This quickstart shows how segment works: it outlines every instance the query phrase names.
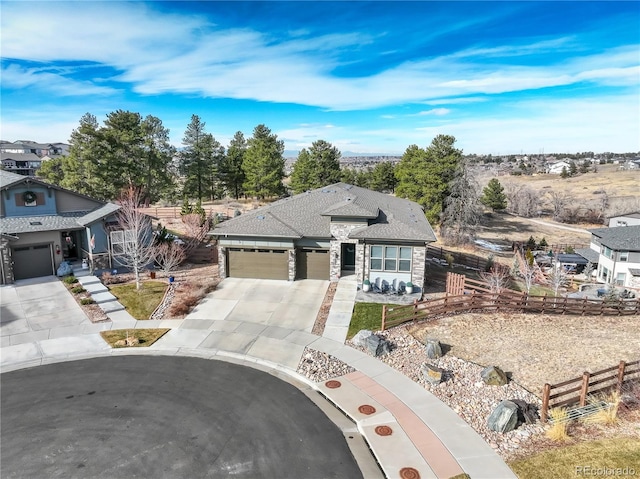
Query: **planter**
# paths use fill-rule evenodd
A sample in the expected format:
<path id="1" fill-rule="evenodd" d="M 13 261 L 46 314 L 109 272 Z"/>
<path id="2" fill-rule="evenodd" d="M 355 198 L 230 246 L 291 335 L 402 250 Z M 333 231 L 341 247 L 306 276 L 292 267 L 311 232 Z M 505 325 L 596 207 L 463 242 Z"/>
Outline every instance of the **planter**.
<path id="1" fill-rule="evenodd" d="M 364 283 L 362 287 L 362 290 L 365 292 L 369 292 L 371 288 L 370 284 L 366 283 Z"/>
<path id="2" fill-rule="evenodd" d="M 412 294 L 414 291 L 413 285 L 411 282 L 407 282 L 409 283 L 406 283 L 405 288 L 407 294 Z"/>

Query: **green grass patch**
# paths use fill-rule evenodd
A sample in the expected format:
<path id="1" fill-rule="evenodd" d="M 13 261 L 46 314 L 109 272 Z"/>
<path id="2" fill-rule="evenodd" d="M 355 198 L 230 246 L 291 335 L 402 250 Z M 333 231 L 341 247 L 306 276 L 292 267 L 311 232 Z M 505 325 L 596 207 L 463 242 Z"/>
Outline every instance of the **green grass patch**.
<path id="1" fill-rule="evenodd" d="M 357 332 L 363 329 L 374 331 L 381 329 L 382 310 L 383 304 L 379 303 L 366 303 L 358 302 L 355 303 L 353 312 L 347 335 L 348 339 L 352 338 Z"/>
<path id="2" fill-rule="evenodd" d="M 146 281 L 141 283 L 140 289 L 136 290 L 135 283 L 115 285 L 110 286 L 110 291 L 134 318 L 140 320 L 147 320 L 161 302 L 168 287 L 167 283 L 156 281 Z"/>
<path id="3" fill-rule="evenodd" d="M 519 479 L 562 479 L 571 477 L 594 476 L 597 469 L 620 470 L 620 473 L 598 474 L 603 477 L 630 476 L 629 472 L 623 474 L 624 469 L 631 470 L 640 471 L 640 439 L 630 438 L 618 438 L 589 442 L 560 448 L 544 452 L 529 458 L 515 461 L 509 464 Z M 576 469 L 591 467 L 591 474 L 585 469 Z"/>
<path id="4" fill-rule="evenodd" d="M 151 345 L 171 329 L 131 329 L 129 330 L 117 330 L 103 331 L 100 333 L 102 337 L 112 348 L 135 347 L 147 347 Z M 138 339 L 138 343 L 128 346 L 118 343 L 126 341 L 126 337 Z"/>

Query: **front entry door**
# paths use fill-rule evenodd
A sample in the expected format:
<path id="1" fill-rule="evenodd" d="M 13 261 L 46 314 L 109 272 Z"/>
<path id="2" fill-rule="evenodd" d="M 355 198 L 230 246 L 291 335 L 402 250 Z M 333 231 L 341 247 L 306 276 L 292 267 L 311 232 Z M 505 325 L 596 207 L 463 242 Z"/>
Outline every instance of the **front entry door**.
<path id="1" fill-rule="evenodd" d="M 341 269 L 347 271 L 355 271 L 355 257 L 356 245 L 352 243 L 343 243 L 341 246 Z"/>

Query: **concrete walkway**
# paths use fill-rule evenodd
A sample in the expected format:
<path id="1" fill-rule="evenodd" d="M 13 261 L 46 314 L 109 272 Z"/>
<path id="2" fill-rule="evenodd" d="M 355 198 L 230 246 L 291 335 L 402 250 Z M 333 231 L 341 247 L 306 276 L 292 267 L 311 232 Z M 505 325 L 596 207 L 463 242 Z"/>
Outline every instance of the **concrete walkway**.
<path id="1" fill-rule="evenodd" d="M 142 354 L 188 356 L 237 362 L 265 370 L 276 376 L 294 378 L 318 391 L 352 419 L 372 450 L 386 477 L 447 478 L 465 472 L 474 478 L 516 478 L 511 470 L 478 434 L 449 408 L 422 387 L 389 366 L 344 344 L 346 310 L 353 305 L 356 290 L 355 281 L 341 278 L 327 324 L 330 328 L 322 338 L 310 333 L 309 318 L 315 318 L 321 302 L 305 308 L 304 301 L 322 296 L 328 283 L 320 281 L 278 282 L 259 282 L 264 280 L 225 280 L 185 320 L 135 321 L 124 310 L 107 313 L 113 322 L 91 325 L 81 323 L 65 327 L 64 335 L 50 334 L 46 337 L 16 336 L 24 333 L 10 331 L 6 342 L 3 320 L 3 344 L 0 363 L 3 372 L 54 362 L 74 360 L 92 357 Z M 321 383 L 314 383 L 296 373 L 306 347 L 330 354 L 355 368 L 356 372 Z M 150 348 L 110 349 L 97 332 L 102 329 L 165 327 L 172 329 Z M 7 286 L 0 288 L 4 315 L 5 297 L 11 299 L 14 293 Z M 303 313 L 301 321 L 295 324 L 295 316 Z M 279 324 L 280 314 L 285 318 L 285 324 Z M 292 301 L 288 306 L 285 297 Z"/>

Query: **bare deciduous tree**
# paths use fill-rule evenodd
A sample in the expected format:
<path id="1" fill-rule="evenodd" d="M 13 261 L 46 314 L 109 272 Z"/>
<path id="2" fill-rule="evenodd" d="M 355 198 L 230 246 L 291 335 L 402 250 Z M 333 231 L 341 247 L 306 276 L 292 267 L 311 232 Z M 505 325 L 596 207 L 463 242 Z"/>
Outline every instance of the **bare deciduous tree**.
<path id="1" fill-rule="evenodd" d="M 514 265 L 512 269 L 516 276 L 520 277 L 524 282 L 527 294 L 529 294 L 531 287 L 535 284 L 546 284 L 546 279 L 540 268 L 536 262 L 522 253 L 521 251 L 517 251 L 514 260 Z"/>
<path id="2" fill-rule="evenodd" d="M 155 260 L 160 266 L 163 271 L 168 274 L 176 267 L 180 265 L 186 258 L 184 246 L 176 243 L 162 243 L 156 245 Z"/>
<path id="3" fill-rule="evenodd" d="M 462 160 L 459 164 L 450 186 L 450 194 L 445 200 L 445 204 L 440 231 L 443 238 L 450 244 L 458 245 L 471 242 L 474 237 L 474 231 L 480 220 L 482 212 L 478 192 L 479 186 L 471 174 L 466 161 Z"/>
<path id="4" fill-rule="evenodd" d="M 511 278 L 509 268 L 502 265 L 496 264 L 491 267 L 489 271 L 484 271 L 479 273 L 481 278 L 485 281 L 493 293 L 499 293 L 507 287 Z"/>
<path id="5" fill-rule="evenodd" d="M 506 183 L 504 192 L 507 197 L 508 203 L 508 211 L 519 216 L 528 217 L 536 216 L 540 212 L 541 206 L 539 193 L 535 191 L 531 188 L 526 186 L 517 185 L 513 183 Z"/>
<path id="6" fill-rule="evenodd" d="M 549 196 L 553 209 L 553 219 L 561 219 L 564 211 L 566 207 L 570 204 L 571 198 L 567 193 L 556 191 L 549 192 Z"/>
<path id="7" fill-rule="evenodd" d="M 558 297 L 558 290 L 562 287 L 566 285 L 568 281 L 568 275 L 557 261 L 557 258 L 552 270 L 547 277 L 549 286 L 554 290 L 554 296 Z"/>
<path id="8" fill-rule="evenodd" d="M 196 213 L 183 215 L 182 220 L 185 225 L 184 248 L 185 256 L 188 257 L 190 253 L 202 243 L 210 230 L 211 224 L 209 219 L 203 220 L 202 216 Z"/>
<path id="9" fill-rule="evenodd" d="M 135 277 L 136 289 L 140 289 L 140 272 L 153 261 L 156 255 L 156 248 L 154 244 L 150 217 L 143 213 L 138 208 L 143 197 L 140 191 L 131 187 L 123 191 L 119 201 L 120 208 L 116 214 L 118 226 L 110 232 L 112 251 L 118 262 L 132 271 Z"/>

